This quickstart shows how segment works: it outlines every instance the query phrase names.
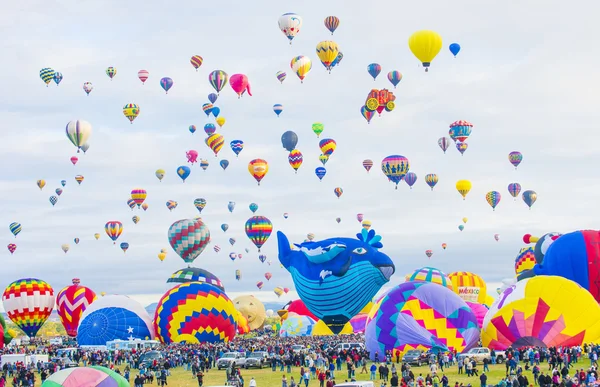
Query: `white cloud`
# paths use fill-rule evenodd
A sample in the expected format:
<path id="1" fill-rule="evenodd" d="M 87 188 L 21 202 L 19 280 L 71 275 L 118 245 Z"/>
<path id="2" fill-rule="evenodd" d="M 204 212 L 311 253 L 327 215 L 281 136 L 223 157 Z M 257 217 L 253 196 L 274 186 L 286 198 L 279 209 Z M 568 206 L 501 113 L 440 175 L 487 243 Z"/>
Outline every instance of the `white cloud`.
<path id="1" fill-rule="evenodd" d="M 193 198 L 204 197 L 209 202 L 202 215 L 211 230 L 213 242 L 195 263 L 220 277 L 231 294 L 253 293 L 266 300 L 275 300 L 274 286 L 293 286 L 289 274 L 278 265 L 276 236 L 272 236 L 262 250 L 273 264 L 261 264 L 243 229 L 251 201 L 260 205 L 259 214 L 266 216 L 295 243 L 312 231 L 319 239 L 359 232 L 356 213 L 363 212 L 383 238 L 384 248 L 398 266 L 392 284 L 419 266 L 432 265 L 446 271 L 471 270 L 493 283 L 512 275 L 513 260 L 522 244 L 521 235 L 595 227 L 596 179 L 598 106 L 594 19 L 600 5 L 586 0 L 585 13 L 558 2 L 497 4 L 463 1 L 459 6 L 439 0 L 410 4 L 373 3 L 369 8 L 356 1 L 296 4 L 293 10 L 304 16 L 304 27 L 291 46 L 277 28 L 277 17 L 291 10 L 274 1 L 205 3 L 185 1 L 168 6 L 152 0 L 142 6 L 110 0 L 100 4 L 62 0 L 51 8 L 38 1 L 5 5 L 0 21 L 4 92 L 0 96 L 1 137 L 0 146 L 0 192 L 3 198 L 2 224 L 20 221 L 23 225 L 13 257 L 5 249 L 1 287 L 20 277 L 39 276 L 59 289 L 76 276 L 95 290 L 134 295 L 145 302 L 159 298 L 170 274 L 184 265 L 169 248 L 166 233 L 172 221 L 196 215 Z M 206 78 L 212 69 L 248 74 L 254 95 L 239 99 L 227 85 L 216 102 L 227 122 L 221 131 L 227 142 L 217 159 L 204 143 L 203 123 L 209 122 L 201 108 L 211 90 Z M 367 124 L 358 113 L 370 88 L 392 87 L 384 77 L 395 68 L 404 74 L 396 91 L 398 107 Z M 433 28 L 444 36 L 444 48 L 426 75 L 407 47 L 408 35 L 421 28 Z M 419 179 L 411 191 L 403 182 L 396 191 L 379 170 L 379 160 L 390 154 L 406 155 Z M 89 152 L 73 167 L 68 159 L 76 153 L 64 134 L 64 126 L 72 119 L 86 119 L 95 127 Z M 451 147 L 445 156 L 437 146 L 437 138 L 447 135 L 448 124 L 462 118 L 476 124 L 464 157 Z M 314 175 L 320 152 L 310 124 L 324 122 L 323 138 L 334 138 L 339 146 L 326 166 L 327 174 L 321 183 Z M 317 41 L 334 38 L 345 54 L 342 63 L 328 75 L 313 52 Z M 296 131 L 305 162 L 295 175 L 279 140 L 286 129 Z M 211 163 L 206 172 L 196 165 L 185 184 L 176 177 L 175 169 L 186 162 L 185 151 L 195 149 Z M 514 202 L 505 189 L 514 180 L 539 193 L 539 199 L 530 212 L 520 199 Z M 110 220 L 122 220 L 126 228 L 120 240 L 130 242 L 126 255 L 104 235 L 103 224 Z M 313 59 L 313 68 L 302 85 L 289 68 L 290 58 L 301 53 Z M 259 187 L 247 172 L 247 163 L 258 156 L 270 162 L 270 171 Z M 125 204 L 131 188 L 147 188 L 149 211 L 131 211 Z M 63 83 L 46 88 L 37 76 L 40 68 L 49 66 L 64 73 Z M 142 112 L 132 126 L 121 113 L 123 104 L 138 103 Z M 455 181 L 464 178 L 472 180 L 474 188 L 464 202 L 454 189 Z M 342 23 L 332 38 L 322 24 L 324 16 L 337 14 Z M 495 212 L 487 205 L 483 195 L 493 189 L 504 195 Z M 511 150 L 521 150 L 526 158 L 516 172 L 506 160 Z M 69 181 L 55 208 L 47 200 L 62 179 Z M 384 70 L 375 83 L 365 71 L 368 63 L 380 62 Z M 424 175 L 435 171 L 441 178 L 433 193 L 424 183 Z M 232 139 L 242 139 L 246 146 L 237 159 L 228 146 Z M 157 83 L 162 76 L 171 76 L 175 83 L 167 96 Z M 195 53 L 204 56 L 204 65 L 196 73 L 188 61 Z M 464 47 L 456 59 L 445 47 L 454 40 Z M 135 75 L 142 67 L 151 73 L 144 86 Z M 112 82 L 104 73 L 107 66 L 115 66 L 119 72 Z M 368 175 L 360 163 L 368 157 L 376 163 Z M 88 98 L 81 87 L 87 80 L 96 87 Z M 163 167 L 168 175 L 160 184 L 153 173 Z M 274 102 L 285 105 L 280 118 L 271 111 Z M 274 76 L 281 69 L 289 75 L 282 86 Z M 164 263 L 155 257 L 162 247 L 170 250 Z M 228 252 L 241 252 L 244 258 L 231 263 Z M 165 201 L 177 200 L 179 207 L 169 213 Z M 470 218 L 464 232 L 456 230 L 464 216 Z M 217 164 L 222 157 L 231 161 L 225 172 Z M 6 244 L 16 241 L 5 227 L 3 234 Z M 48 184 L 41 193 L 34 184 L 44 178 Z M 225 209 L 229 200 L 238 203 L 233 214 Z M 340 200 L 332 192 L 337 186 L 345 190 Z M 73 179 L 77 173 L 86 177 L 79 187 Z M 68 255 L 60 251 L 62 243 L 72 244 Z M 234 281 L 234 270 L 242 270 L 242 281 Z M 424 256 L 425 249 L 435 250 L 430 261 Z M 193 136 L 187 130 L 191 123 L 199 128 Z M 136 226 L 130 219 L 135 213 L 142 219 Z M 261 279 L 266 283 L 261 292 L 254 285 Z M 263 279 L 266 271 L 274 273 L 270 282 Z M 221 223 L 229 223 L 227 234 L 220 230 Z M 218 255 L 211 249 L 216 243 L 222 248 Z M 103 235 L 98 242 L 92 237 L 97 231 Z"/>

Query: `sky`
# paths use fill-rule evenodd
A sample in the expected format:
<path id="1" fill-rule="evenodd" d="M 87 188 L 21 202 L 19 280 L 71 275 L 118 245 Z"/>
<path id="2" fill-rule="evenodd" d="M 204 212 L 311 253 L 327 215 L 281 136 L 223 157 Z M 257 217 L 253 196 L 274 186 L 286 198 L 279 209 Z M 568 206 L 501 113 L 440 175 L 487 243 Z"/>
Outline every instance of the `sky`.
<path id="1" fill-rule="evenodd" d="M 76 277 L 97 292 L 131 295 L 145 305 L 156 301 L 168 289 L 166 279 L 185 264 L 168 245 L 167 230 L 173 222 L 198 215 L 192 200 L 202 196 L 208 203 L 201 216 L 211 231 L 211 244 L 193 264 L 219 276 L 231 297 L 252 293 L 264 301 L 278 300 L 272 289 L 277 286 L 293 289 L 279 300 L 282 304 L 296 297 L 290 275 L 278 263 L 275 231 L 261 251 L 271 263 L 259 263 L 257 250 L 244 235 L 244 223 L 252 215 L 247 205 L 258 203 L 257 215 L 265 216 L 293 242 L 299 243 L 311 232 L 319 240 L 337 236 L 352 236 L 361 230 L 355 215 L 361 212 L 372 224 L 397 269 L 386 289 L 403 281 L 405 275 L 423 266 L 434 266 L 446 272 L 471 271 L 487 280 L 491 295 L 502 279 L 514 276 L 513 263 L 525 233 L 536 235 L 596 227 L 598 182 L 594 166 L 600 163 L 597 92 L 600 82 L 595 20 L 600 4 L 584 0 L 567 7 L 563 2 L 484 2 L 465 0 L 459 4 L 437 0 L 404 3 L 378 1 L 368 6 L 356 0 L 294 3 L 293 7 L 277 1 L 209 3 L 185 0 L 176 3 L 57 0 L 49 8 L 46 1 L 7 2 L 0 17 L 2 60 L 0 106 L 0 165 L 0 191 L 4 205 L 0 214 L 3 242 L 18 244 L 14 256 L 3 248 L 0 288 L 23 276 L 41 278 L 59 290 Z M 212 91 L 207 74 L 216 69 L 248 75 L 253 94 L 239 99 L 228 84 L 216 103 L 227 122 L 220 131 L 227 143 L 216 158 L 204 142 L 203 124 L 210 122 L 201 108 Z M 443 48 L 426 74 L 407 46 L 408 36 L 420 29 L 436 30 L 443 38 Z M 381 159 L 396 154 L 407 156 L 418 180 L 412 189 L 402 182 L 396 191 L 380 170 Z M 359 111 L 372 87 L 394 90 L 397 108 L 366 123 Z M 448 133 L 448 125 L 463 118 L 475 125 L 463 156 L 452 146 L 444 155 L 436 141 Z M 326 166 L 327 174 L 321 183 L 314 173 L 320 152 L 311 124 L 318 121 L 326 126 L 321 138 L 334 138 L 338 146 Z M 65 124 L 77 118 L 93 125 L 88 154 L 78 154 L 65 135 Z M 314 51 L 318 42 L 333 39 L 345 56 L 329 75 Z M 279 138 L 288 129 L 297 132 L 304 162 L 296 175 Z M 278 28 L 277 19 L 288 11 L 303 17 L 303 27 L 291 45 Z M 185 184 L 175 174 L 192 148 L 211 164 L 205 172 L 196 164 Z M 513 181 L 537 192 L 539 198 L 530 211 L 519 197 L 515 202 L 505 187 Z M 117 242 L 128 242 L 131 248 L 124 254 L 103 232 L 104 223 L 113 219 L 124 223 L 124 232 Z M 300 54 L 311 58 L 314 66 L 302 84 L 290 69 L 290 59 Z M 247 171 L 248 162 L 256 157 L 269 161 L 270 170 L 259 187 Z M 133 188 L 147 189 L 148 211 L 132 210 L 125 204 Z M 46 66 L 64 74 L 63 82 L 46 87 L 37 74 Z M 141 113 L 132 125 L 122 114 L 123 104 L 138 103 Z M 456 180 L 472 180 L 473 188 L 464 201 L 455 190 Z M 503 198 L 494 212 L 485 201 L 486 191 L 500 191 Z M 341 23 L 333 37 L 323 24 L 325 16 L 339 16 Z M 517 171 L 507 160 L 508 152 L 521 151 L 525 157 Z M 54 208 L 48 199 L 64 178 L 68 183 Z M 404 75 L 395 91 L 385 76 L 393 69 Z M 367 64 L 376 62 L 384 69 L 375 82 L 367 73 Z M 437 173 L 440 180 L 433 193 L 423 180 L 426 173 Z M 227 144 L 234 139 L 244 140 L 245 148 L 237 158 Z M 166 75 L 175 81 L 167 96 L 158 83 Z M 201 55 L 205 60 L 197 73 L 188 61 L 192 55 Z M 15 240 L 7 225 L 20 221 L 24 229 Z M 455 41 L 463 48 L 455 59 L 447 49 Z M 136 76 L 142 68 L 151 74 L 144 86 Z M 160 167 L 168 172 L 161 183 L 153 173 Z M 364 158 L 376 163 L 368 174 L 362 166 Z M 118 69 L 113 81 L 104 72 L 110 65 Z M 81 88 L 85 81 L 95 86 L 88 97 Z M 285 107 L 279 118 L 271 110 L 277 102 Z M 164 204 L 169 199 L 180 203 L 171 213 Z M 277 70 L 288 73 L 283 85 L 275 78 Z M 161 248 L 169 250 L 164 263 L 156 257 Z M 231 161 L 225 172 L 217 164 L 222 158 Z M 242 253 L 242 259 L 231 262 L 229 252 Z M 48 183 L 41 192 L 35 185 L 39 178 Z M 86 178 L 79 187 L 73 177 L 79 173 Z M 226 209 L 229 201 L 237 203 L 233 214 Z M 344 188 L 339 200 L 333 193 L 335 187 Z M 65 242 L 71 245 L 67 255 L 60 248 Z M 242 271 L 242 280 L 235 281 L 235 269 Z M 193 136 L 187 129 L 192 124 L 199 128 Z M 76 154 L 80 160 L 74 167 L 69 159 Z M 230 226 L 226 234 L 219 228 L 224 222 Z M 468 218 L 463 233 L 456 227 Z M 131 219 L 135 214 L 142 218 L 136 226 Z M 262 290 L 256 288 L 257 280 L 266 282 Z M 430 248 L 434 253 L 429 260 L 424 253 Z"/>

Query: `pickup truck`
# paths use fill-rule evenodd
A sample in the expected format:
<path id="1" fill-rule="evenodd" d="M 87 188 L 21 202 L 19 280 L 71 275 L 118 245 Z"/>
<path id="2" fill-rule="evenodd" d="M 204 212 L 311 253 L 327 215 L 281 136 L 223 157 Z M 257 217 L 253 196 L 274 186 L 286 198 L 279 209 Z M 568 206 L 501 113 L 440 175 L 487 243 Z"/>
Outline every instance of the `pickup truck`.
<path id="1" fill-rule="evenodd" d="M 246 359 L 243 353 L 237 352 L 227 352 L 222 357 L 217 360 L 217 366 L 218 370 L 229 368 L 228 367 L 233 364 L 237 367 L 241 368 L 245 367 Z"/>
<path id="2" fill-rule="evenodd" d="M 457 358 L 462 359 L 470 358 L 474 360 L 479 364 L 483 363 L 483 360 L 487 358 L 491 361 L 491 351 L 489 348 L 481 347 L 477 347 L 469 350 L 468 352 L 460 354 Z M 505 360 L 505 356 L 503 352 L 495 352 L 496 359 L 496 363 L 499 364 L 503 363 Z"/>
<path id="3" fill-rule="evenodd" d="M 253 367 L 262 368 L 265 366 L 269 367 L 268 353 L 263 351 L 257 351 L 248 355 L 245 360 L 245 368 L 247 369 Z"/>

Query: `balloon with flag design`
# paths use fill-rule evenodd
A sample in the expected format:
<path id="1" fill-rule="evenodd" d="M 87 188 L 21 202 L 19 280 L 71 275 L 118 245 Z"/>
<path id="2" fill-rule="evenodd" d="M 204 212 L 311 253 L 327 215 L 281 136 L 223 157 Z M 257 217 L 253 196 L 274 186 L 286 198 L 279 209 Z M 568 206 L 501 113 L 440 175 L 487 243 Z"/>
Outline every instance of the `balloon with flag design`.
<path id="1" fill-rule="evenodd" d="M 59 291 L 56 298 L 56 309 L 62 324 L 66 331 L 68 336 L 75 337 L 77 336 L 77 329 L 82 315 L 85 310 L 91 303 L 97 299 L 97 294 L 88 288 L 80 285 L 80 280 L 76 278 L 72 280 L 72 285 L 66 287 Z"/>
<path id="2" fill-rule="evenodd" d="M 28 337 L 33 338 L 46 321 L 51 314 L 55 304 L 54 291 L 50 285 L 42 280 L 34 278 L 24 278 L 15 281 L 8 285 L 4 291 L 2 298 L 4 309 L 11 321 L 25 333 Z"/>

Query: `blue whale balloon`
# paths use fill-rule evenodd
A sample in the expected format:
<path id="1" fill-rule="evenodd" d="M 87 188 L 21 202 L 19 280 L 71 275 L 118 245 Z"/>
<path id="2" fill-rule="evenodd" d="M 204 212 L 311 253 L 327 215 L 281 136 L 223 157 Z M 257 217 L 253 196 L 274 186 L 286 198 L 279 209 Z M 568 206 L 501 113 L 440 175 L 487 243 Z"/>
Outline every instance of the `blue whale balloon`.
<path id="1" fill-rule="evenodd" d="M 339 237 L 318 241 L 310 241 L 294 245 L 299 249 L 293 249 L 283 232 L 278 232 L 279 258 L 282 265 L 290 272 L 299 296 L 311 312 L 326 323 L 335 334 L 339 333 L 347 322 L 364 308 L 395 272 L 395 266 L 390 258 L 378 250 L 382 245 L 380 236 L 376 235 L 374 230 L 363 229 L 356 239 Z"/>

